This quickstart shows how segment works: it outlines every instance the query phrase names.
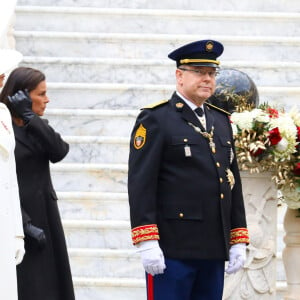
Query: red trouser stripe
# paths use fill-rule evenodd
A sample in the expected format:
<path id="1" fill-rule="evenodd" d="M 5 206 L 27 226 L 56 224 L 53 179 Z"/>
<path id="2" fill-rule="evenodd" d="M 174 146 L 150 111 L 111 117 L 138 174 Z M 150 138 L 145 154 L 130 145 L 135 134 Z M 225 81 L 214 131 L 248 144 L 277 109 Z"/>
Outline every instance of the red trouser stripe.
<path id="1" fill-rule="evenodd" d="M 147 300 L 154 300 L 154 289 L 153 276 L 151 274 L 147 274 Z"/>

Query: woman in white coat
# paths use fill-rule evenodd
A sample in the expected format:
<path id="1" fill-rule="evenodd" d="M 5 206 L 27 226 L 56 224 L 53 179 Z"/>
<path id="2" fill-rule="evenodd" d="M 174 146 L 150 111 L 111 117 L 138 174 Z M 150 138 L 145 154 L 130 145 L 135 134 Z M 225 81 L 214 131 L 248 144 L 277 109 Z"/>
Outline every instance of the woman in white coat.
<path id="1" fill-rule="evenodd" d="M 14 151 L 15 145 L 15 141 L 10 113 L 5 105 L 0 102 L 0 238 L 1 242 L 0 269 L 0 299 L 13 300 L 17 300 L 17 288 L 16 265 L 22 261 L 24 254 L 24 238 L 18 188 L 17 182 Z M 4 78 L 1 74 L 5 73 L 8 69 L 8 61 L 0 50 L 0 87 L 2 87 Z M 14 60 L 14 65 L 19 62 Z"/>

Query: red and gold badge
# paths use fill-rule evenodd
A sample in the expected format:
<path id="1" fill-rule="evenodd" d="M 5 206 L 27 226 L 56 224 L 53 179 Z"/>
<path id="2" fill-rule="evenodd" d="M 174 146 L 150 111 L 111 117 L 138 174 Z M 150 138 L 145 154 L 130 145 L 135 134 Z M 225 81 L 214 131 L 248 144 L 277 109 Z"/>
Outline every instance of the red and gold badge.
<path id="1" fill-rule="evenodd" d="M 134 147 L 137 149 L 141 149 L 144 145 L 146 141 L 146 131 L 147 131 L 145 127 L 144 127 L 141 123 L 135 134 L 134 141 Z"/>

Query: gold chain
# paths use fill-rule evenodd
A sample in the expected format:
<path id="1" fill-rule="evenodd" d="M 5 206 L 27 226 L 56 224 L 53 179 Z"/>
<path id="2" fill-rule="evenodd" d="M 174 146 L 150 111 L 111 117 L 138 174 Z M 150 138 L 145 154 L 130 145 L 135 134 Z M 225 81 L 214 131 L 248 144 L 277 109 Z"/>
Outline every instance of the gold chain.
<path id="1" fill-rule="evenodd" d="M 215 144 L 213 140 L 214 131 L 214 127 L 213 126 L 210 132 L 211 133 L 205 132 L 207 131 L 202 131 L 199 127 L 189 122 L 188 123 L 189 125 L 193 127 L 196 132 L 200 134 L 207 139 L 208 139 L 210 148 L 213 153 L 216 153 L 216 149 Z"/>

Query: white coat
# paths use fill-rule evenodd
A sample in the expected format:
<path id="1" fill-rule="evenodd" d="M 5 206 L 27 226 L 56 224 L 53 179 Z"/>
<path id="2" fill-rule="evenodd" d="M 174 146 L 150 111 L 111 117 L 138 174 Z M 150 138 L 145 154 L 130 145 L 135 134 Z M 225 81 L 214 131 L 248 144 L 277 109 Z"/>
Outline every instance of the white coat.
<path id="1" fill-rule="evenodd" d="M 22 217 L 21 216 L 19 196 L 16 173 L 14 150 L 15 146 L 15 141 L 10 114 L 6 106 L 2 103 L 0 103 L 0 235 L 1 245 L 0 266 L 0 299 L 18 300 L 17 291 L 16 262 L 15 261 L 15 237 L 23 237 Z"/>

